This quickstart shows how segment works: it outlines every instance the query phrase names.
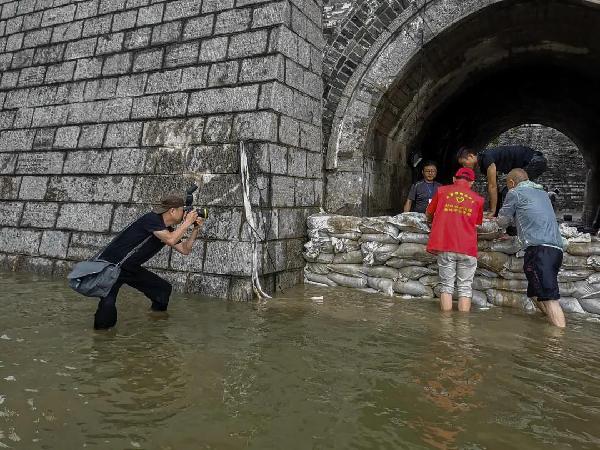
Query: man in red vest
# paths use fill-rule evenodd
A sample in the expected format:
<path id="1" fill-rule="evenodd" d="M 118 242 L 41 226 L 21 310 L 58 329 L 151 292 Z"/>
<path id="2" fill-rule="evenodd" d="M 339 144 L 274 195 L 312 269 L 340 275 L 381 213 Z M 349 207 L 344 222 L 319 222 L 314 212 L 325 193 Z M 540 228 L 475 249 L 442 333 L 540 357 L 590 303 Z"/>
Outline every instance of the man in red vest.
<path id="1" fill-rule="evenodd" d="M 477 266 L 477 235 L 476 226 L 482 223 L 484 199 L 471 189 L 476 176 L 471 168 L 461 168 L 455 174 L 452 185 L 443 186 L 438 189 L 426 211 L 428 220 L 433 220 L 427 251 L 438 255 L 438 267 L 441 284 L 440 306 L 442 311 L 451 311 L 455 280 L 459 299 L 458 307 L 459 311 L 467 312 L 470 310 L 472 294 L 472 282 Z"/>

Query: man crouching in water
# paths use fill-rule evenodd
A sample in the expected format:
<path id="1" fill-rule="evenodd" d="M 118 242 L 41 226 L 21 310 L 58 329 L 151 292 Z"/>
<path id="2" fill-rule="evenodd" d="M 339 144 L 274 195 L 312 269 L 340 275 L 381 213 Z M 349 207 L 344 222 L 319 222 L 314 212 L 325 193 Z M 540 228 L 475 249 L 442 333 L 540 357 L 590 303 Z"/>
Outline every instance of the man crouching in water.
<path id="1" fill-rule="evenodd" d="M 183 255 L 189 255 L 194 242 L 197 238 L 204 219 L 199 218 L 196 211 L 184 212 L 184 199 L 181 195 L 169 194 L 161 200 L 160 205 L 136 220 L 112 242 L 106 248 L 98 257 L 109 262 L 117 263 L 122 260 L 134 249 L 141 244 L 125 261 L 122 265 L 119 277 L 108 295 L 100 300 L 95 316 L 94 328 L 98 330 L 111 328 L 117 323 L 116 299 L 120 288 L 123 284 L 127 284 L 141 292 L 151 300 L 151 310 L 156 311 L 166 311 L 172 289 L 171 284 L 152 272 L 141 266 L 155 255 L 166 245 L 170 246 Z M 179 242 L 192 224 L 193 229 L 189 237 L 183 242 Z M 173 225 L 182 224 L 174 230 Z"/>
<path id="2" fill-rule="evenodd" d="M 523 169 L 512 169 L 507 176 L 506 185 L 509 190 L 504 203 L 498 214 L 497 222 L 500 226 L 505 227 L 514 220 L 517 230 L 518 236 L 525 248 L 524 263 L 523 267 L 528 283 L 527 296 L 533 300 L 553 325 L 564 328 L 566 324 L 564 314 L 559 302 L 560 296 L 557 276 L 562 263 L 563 255 L 563 243 L 559 228 L 551 202 L 547 194 L 541 186 L 529 180 L 528 175 Z"/>

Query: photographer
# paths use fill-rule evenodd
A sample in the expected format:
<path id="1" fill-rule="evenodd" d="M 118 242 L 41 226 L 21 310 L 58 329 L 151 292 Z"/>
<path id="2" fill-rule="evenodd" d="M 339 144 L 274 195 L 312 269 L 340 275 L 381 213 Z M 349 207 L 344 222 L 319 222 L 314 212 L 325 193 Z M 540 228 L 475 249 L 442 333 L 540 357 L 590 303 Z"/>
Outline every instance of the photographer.
<path id="1" fill-rule="evenodd" d="M 194 242 L 205 219 L 199 218 L 196 210 L 185 212 L 185 200 L 181 195 L 169 194 L 161 200 L 160 205 L 136 220 L 100 253 L 99 258 L 107 261 L 116 263 L 124 258 L 133 251 L 123 264 L 121 272 L 117 281 L 107 296 L 100 299 L 95 316 L 94 329 L 107 329 L 114 326 L 117 321 L 116 299 L 120 288 L 123 284 L 127 284 L 141 292 L 152 301 L 151 307 L 152 311 L 166 311 L 172 289 L 171 284 L 157 275 L 140 266 L 155 255 L 166 245 L 172 247 L 181 254 L 186 255 L 190 254 Z M 191 225 L 193 228 L 191 234 L 184 242 L 180 241 Z M 179 224 L 178 228 L 172 228 Z"/>

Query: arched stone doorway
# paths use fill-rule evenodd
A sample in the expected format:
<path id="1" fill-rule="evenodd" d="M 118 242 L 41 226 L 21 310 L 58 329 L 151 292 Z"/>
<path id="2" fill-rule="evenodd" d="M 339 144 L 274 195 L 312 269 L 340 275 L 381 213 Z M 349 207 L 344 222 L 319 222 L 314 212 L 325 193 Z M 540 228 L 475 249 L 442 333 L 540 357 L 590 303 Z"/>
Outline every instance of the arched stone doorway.
<path id="1" fill-rule="evenodd" d="M 480 148 L 501 132 L 524 123 L 538 123 L 560 130 L 580 148 L 589 168 L 586 199 L 588 222 L 598 203 L 597 157 L 599 108 L 600 40 L 600 6 L 597 1 L 553 0 L 432 0 L 412 2 L 406 7 L 400 2 L 382 2 L 377 17 L 391 17 L 381 32 L 369 34 L 371 42 L 360 29 L 346 44 L 337 37 L 330 50 L 341 55 L 334 68 L 326 71 L 324 134 L 326 141 L 326 208 L 331 211 L 368 215 L 398 212 L 411 180 L 410 164 L 414 154 L 437 160 L 441 166 L 441 177 L 447 179 L 456 167 L 454 153 L 462 144 Z M 355 27 L 366 3 L 361 3 L 347 19 L 338 36 L 347 28 Z M 346 48 L 358 48 L 361 41 L 365 51 L 347 52 Z M 326 54 L 326 63 L 331 64 L 331 54 Z M 341 87 L 338 76 L 348 81 Z M 363 26 L 368 28 L 374 23 L 367 20 Z"/>

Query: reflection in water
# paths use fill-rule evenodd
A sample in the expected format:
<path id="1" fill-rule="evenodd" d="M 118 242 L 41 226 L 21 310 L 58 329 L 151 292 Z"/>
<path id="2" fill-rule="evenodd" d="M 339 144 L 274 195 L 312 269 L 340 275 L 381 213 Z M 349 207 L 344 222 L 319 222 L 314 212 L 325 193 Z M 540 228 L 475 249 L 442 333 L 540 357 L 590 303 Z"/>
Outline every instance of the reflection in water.
<path id="1" fill-rule="evenodd" d="M 0 448 L 43 449 L 99 448 L 116 449 L 415 449 L 597 449 L 600 445 L 600 432 L 594 425 L 600 418 L 599 324 L 572 317 L 566 330 L 558 330 L 517 312 L 499 308 L 463 314 L 440 314 L 435 301 L 405 301 L 341 289 L 295 288 L 262 306 L 180 296 L 174 296 L 169 317 L 146 315 L 147 300 L 133 291 L 124 291 L 120 303 L 120 321 L 117 329 L 100 333 L 90 330 L 95 304 L 68 291 L 63 283 L 25 274 L 1 274 L 0 288 L 3 313 L 0 317 Z M 325 297 L 321 303 L 309 300 L 314 295 Z"/>

